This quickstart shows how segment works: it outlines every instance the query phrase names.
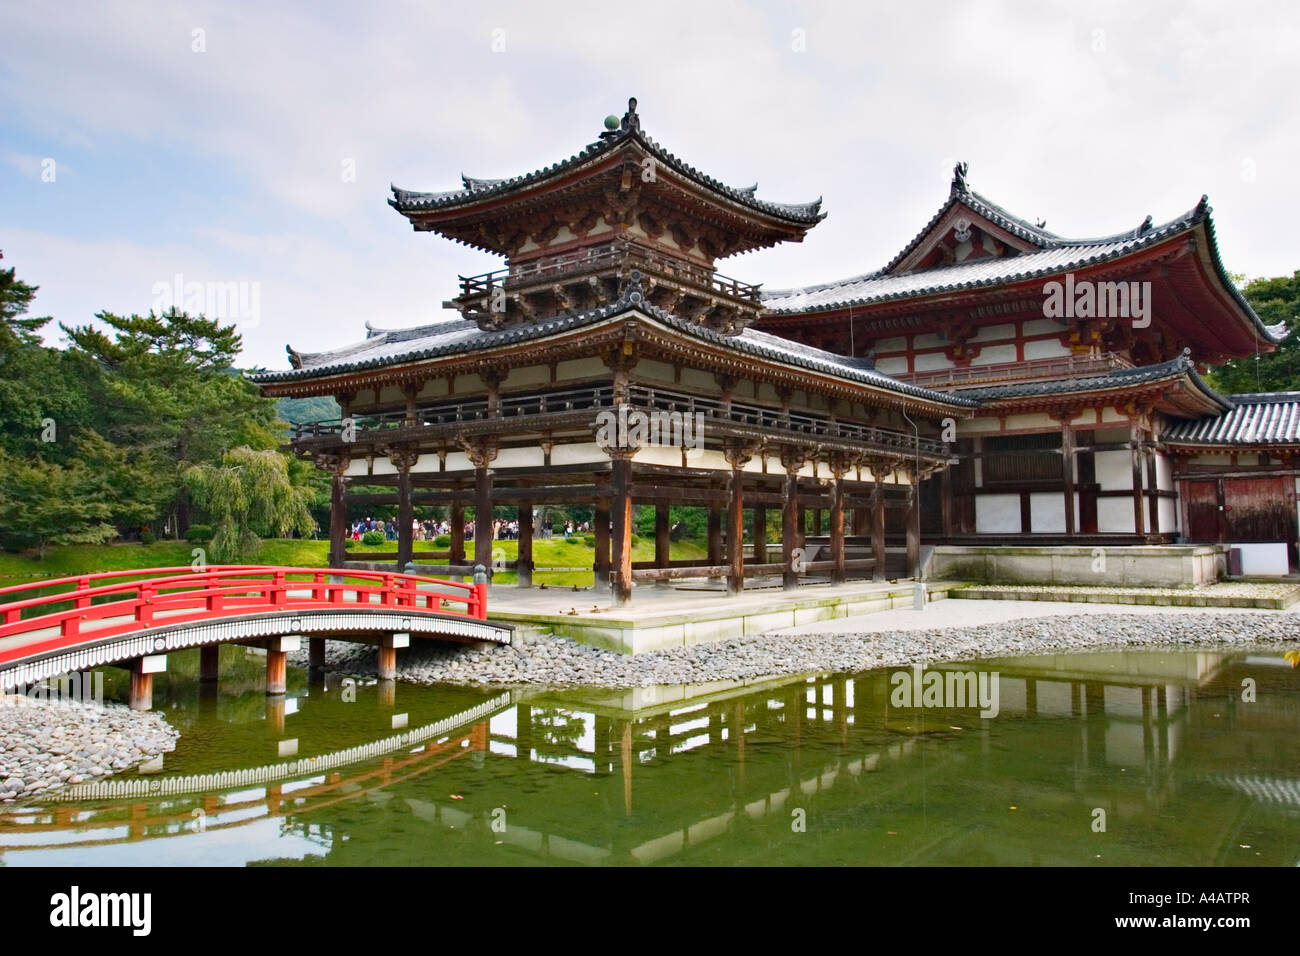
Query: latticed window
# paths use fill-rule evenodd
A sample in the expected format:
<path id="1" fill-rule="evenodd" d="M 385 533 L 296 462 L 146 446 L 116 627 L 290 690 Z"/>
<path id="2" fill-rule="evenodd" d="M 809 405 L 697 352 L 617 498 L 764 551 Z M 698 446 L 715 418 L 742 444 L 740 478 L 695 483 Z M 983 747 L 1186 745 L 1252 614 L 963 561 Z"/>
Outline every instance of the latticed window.
<path id="1" fill-rule="evenodd" d="M 1030 482 L 1060 480 L 1062 467 L 1060 458 L 1061 436 L 1058 432 L 1041 434 L 989 437 L 984 440 L 982 473 L 985 486 L 996 483 L 1019 484 Z"/>

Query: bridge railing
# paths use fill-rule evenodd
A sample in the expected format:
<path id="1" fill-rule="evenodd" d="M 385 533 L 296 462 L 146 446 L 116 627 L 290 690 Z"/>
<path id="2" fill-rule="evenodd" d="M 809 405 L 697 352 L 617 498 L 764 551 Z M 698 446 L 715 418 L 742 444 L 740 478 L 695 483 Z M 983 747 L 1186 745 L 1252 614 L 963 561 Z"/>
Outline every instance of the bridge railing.
<path id="1" fill-rule="evenodd" d="M 400 573 L 380 571 L 251 566 L 212 566 L 199 570 L 188 568 L 136 569 L 42 581 L 0 589 L 0 639 L 46 631 L 45 642 L 55 647 L 80 638 L 107 638 L 156 626 L 259 613 L 338 609 L 399 609 L 413 613 L 450 614 L 482 620 L 486 618 L 486 586 Z M 16 647 L 0 646 L 0 662 L 36 651 L 37 645 L 25 643 Z M 446 608 L 445 604 L 464 605 L 464 611 Z M 38 593 L 56 587 L 55 593 Z"/>

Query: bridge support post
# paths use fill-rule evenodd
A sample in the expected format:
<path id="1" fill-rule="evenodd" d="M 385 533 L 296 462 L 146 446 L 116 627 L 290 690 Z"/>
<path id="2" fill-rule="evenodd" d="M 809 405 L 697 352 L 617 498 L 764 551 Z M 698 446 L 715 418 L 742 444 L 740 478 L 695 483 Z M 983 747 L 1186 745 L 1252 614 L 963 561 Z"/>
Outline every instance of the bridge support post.
<path id="1" fill-rule="evenodd" d="M 268 639 L 267 644 L 267 661 L 266 694 L 271 695 L 283 695 L 287 688 L 287 653 L 299 649 L 301 640 L 299 636 L 290 635 Z"/>
<path id="2" fill-rule="evenodd" d="M 377 670 L 377 675 L 380 680 L 393 680 L 397 677 L 396 658 L 396 649 L 409 647 L 410 641 L 409 633 L 395 633 L 380 637 Z"/>
<path id="3" fill-rule="evenodd" d="M 311 672 L 318 673 L 324 670 L 326 662 L 326 639 L 319 637 L 308 638 L 309 656 L 309 668 Z"/>
<path id="4" fill-rule="evenodd" d="M 152 655 L 134 659 L 128 663 L 131 677 L 128 702 L 131 710 L 148 711 L 152 709 L 153 684 L 153 674 L 166 672 L 166 655 Z"/>
<path id="5" fill-rule="evenodd" d="M 219 678 L 219 669 L 220 647 L 219 643 L 200 647 L 200 680 L 204 682 L 216 682 Z"/>

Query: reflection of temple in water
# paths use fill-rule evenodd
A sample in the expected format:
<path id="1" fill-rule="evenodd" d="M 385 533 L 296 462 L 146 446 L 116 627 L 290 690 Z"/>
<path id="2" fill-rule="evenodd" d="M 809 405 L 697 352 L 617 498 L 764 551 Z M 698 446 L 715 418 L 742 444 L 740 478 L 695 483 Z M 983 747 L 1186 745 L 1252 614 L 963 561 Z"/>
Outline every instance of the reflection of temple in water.
<path id="1" fill-rule="evenodd" d="M 427 691 L 399 687 L 374 698 L 393 730 L 360 743 L 223 773 L 114 779 L 76 802 L 0 817 L 0 850 L 14 863 L 27 847 L 89 847 L 174 837 L 202 839 L 196 828 L 276 827 L 251 858 L 323 857 L 328 863 L 547 862 L 609 863 L 1168 864 L 1293 864 L 1300 855 L 1300 802 L 1295 769 L 1300 752 L 1300 698 L 1279 654 L 1108 652 L 989 662 L 978 667 L 998 673 L 998 716 L 983 720 L 977 708 L 899 708 L 890 703 L 890 671 L 749 683 L 553 693 L 526 691 L 460 697 L 466 705 L 435 720 L 395 712 Z M 1246 678 L 1254 681 L 1255 702 L 1242 700 Z M 1098 809 L 1104 811 L 1105 832 L 1093 828 Z M 953 664 L 935 670 L 970 670 L 978 665 Z"/>

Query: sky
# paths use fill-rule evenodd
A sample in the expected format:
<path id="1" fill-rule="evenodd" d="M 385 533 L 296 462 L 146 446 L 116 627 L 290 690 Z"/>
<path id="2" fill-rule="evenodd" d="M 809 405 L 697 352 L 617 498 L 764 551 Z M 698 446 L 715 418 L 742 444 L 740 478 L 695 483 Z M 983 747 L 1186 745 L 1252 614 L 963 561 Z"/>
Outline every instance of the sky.
<path id="1" fill-rule="evenodd" d="M 1063 236 L 1090 237 L 1172 219 L 1209 194 L 1225 267 L 1251 277 L 1289 275 L 1300 267 L 1296 224 L 1300 143 L 1300 7 L 1292 2 L 955 3 L 604 2 L 97 2 L 0 2 L 0 250 L 20 278 L 40 287 L 32 311 L 71 326 L 89 323 L 99 311 L 130 314 L 196 301 L 240 325 L 246 366 L 287 368 L 286 344 L 311 353 L 362 339 L 365 325 L 397 329 L 451 316 L 441 305 L 457 292 L 457 277 L 498 269 L 503 260 L 412 229 L 388 204 L 390 184 L 423 191 L 458 188 L 460 173 L 491 178 L 521 174 L 567 158 L 598 137 L 605 115 L 621 115 L 635 95 L 644 130 L 668 149 L 713 177 L 782 203 L 822 198 L 828 216 L 803 242 L 721 260 L 719 272 L 775 290 L 878 270 L 912 238 L 946 200 L 954 162 L 967 161 L 970 188 Z"/>

